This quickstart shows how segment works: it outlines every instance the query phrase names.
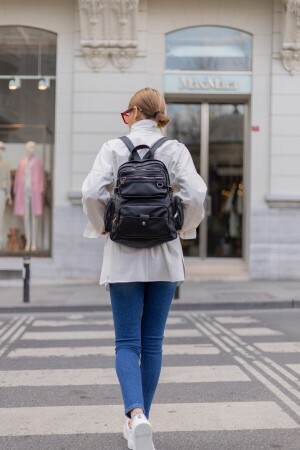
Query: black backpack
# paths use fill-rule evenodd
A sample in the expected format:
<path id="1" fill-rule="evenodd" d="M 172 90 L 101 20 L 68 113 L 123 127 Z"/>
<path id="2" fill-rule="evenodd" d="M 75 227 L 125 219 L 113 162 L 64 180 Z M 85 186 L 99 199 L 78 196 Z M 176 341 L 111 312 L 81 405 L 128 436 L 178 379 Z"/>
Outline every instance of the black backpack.
<path id="1" fill-rule="evenodd" d="M 140 145 L 135 147 L 127 136 L 120 137 L 130 151 L 129 161 L 119 166 L 114 194 L 107 204 L 104 217 L 105 231 L 110 233 L 110 237 L 112 241 L 131 247 L 140 248 L 149 248 L 176 239 L 178 230 L 182 228 L 184 216 L 182 203 L 180 197 L 174 196 L 170 183 L 168 170 L 162 161 L 154 159 L 155 150 L 169 138 L 164 137 L 158 140 L 151 148 L 146 145 Z M 142 160 L 137 151 L 143 148 L 149 148 L 147 153 Z"/>

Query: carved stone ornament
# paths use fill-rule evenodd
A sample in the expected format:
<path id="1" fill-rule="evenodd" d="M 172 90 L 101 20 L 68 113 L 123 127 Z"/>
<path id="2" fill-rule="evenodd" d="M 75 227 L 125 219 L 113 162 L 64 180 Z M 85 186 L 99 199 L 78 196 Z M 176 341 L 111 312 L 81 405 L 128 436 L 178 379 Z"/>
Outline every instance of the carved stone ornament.
<path id="1" fill-rule="evenodd" d="M 127 69 L 132 63 L 137 53 L 137 28 L 138 0 L 79 0 L 79 6 L 81 37 L 80 43 L 88 65 L 95 71 L 99 71 L 110 59 L 118 69 L 123 70 Z"/>
<path id="2" fill-rule="evenodd" d="M 285 10 L 283 26 L 283 42 L 282 46 L 281 57 L 282 63 L 285 69 L 292 75 L 296 72 L 300 70 L 300 0 L 284 0 L 284 8 Z"/>

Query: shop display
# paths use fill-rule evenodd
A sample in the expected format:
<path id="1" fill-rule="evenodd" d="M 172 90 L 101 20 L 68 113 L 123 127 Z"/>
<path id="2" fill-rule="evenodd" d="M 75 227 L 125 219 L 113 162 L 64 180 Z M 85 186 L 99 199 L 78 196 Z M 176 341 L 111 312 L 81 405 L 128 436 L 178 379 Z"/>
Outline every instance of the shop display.
<path id="1" fill-rule="evenodd" d="M 26 127 L 19 125 L 0 125 L 0 134 L 5 142 L 0 141 L 0 256 L 20 256 L 24 255 L 41 256 L 49 256 L 51 249 L 52 187 L 52 163 L 53 147 L 51 142 L 52 136 L 48 136 L 44 126 Z M 31 135 L 35 140 L 28 140 Z"/>
<path id="2" fill-rule="evenodd" d="M 3 235 L 4 231 L 3 227 L 4 223 L 4 217 L 7 203 L 11 203 L 11 176 L 9 163 L 4 155 L 5 147 L 4 143 L 0 141 L 0 251 L 3 247 L 4 236 Z"/>
<path id="3" fill-rule="evenodd" d="M 14 211 L 15 215 L 24 217 L 24 224 L 26 243 L 25 251 L 36 251 L 37 247 L 36 244 L 37 226 L 38 228 L 37 216 L 42 215 L 43 204 L 42 197 L 44 190 L 44 170 L 42 161 L 35 156 L 35 149 L 36 145 L 34 141 L 30 141 L 25 144 L 26 153 L 25 157 L 19 163 L 14 182 L 14 192 L 15 196 L 14 203 Z"/>

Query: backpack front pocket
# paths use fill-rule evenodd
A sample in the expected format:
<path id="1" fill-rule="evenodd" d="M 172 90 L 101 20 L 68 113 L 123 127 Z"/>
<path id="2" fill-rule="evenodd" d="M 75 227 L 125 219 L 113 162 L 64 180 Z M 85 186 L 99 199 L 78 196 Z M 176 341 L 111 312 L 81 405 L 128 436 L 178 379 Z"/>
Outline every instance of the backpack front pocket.
<path id="1" fill-rule="evenodd" d="M 120 208 L 120 212 L 118 220 L 118 232 L 121 238 L 136 239 L 142 239 L 155 237 L 159 239 L 165 239 L 170 235 L 169 218 L 169 213 L 168 208 L 162 205 L 151 206 L 149 205 L 134 205 L 125 205 Z"/>
<path id="2" fill-rule="evenodd" d="M 168 186 L 163 176 L 125 176 L 120 178 L 119 193 L 124 198 L 160 198 L 165 197 L 168 193 Z M 137 182 L 138 184 L 138 190 L 137 187 Z"/>

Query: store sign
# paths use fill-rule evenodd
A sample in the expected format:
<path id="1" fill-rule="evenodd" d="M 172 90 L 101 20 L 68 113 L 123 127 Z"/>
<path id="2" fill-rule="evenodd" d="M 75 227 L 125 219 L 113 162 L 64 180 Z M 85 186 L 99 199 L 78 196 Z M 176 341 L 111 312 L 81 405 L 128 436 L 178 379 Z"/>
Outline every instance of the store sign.
<path id="1" fill-rule="evenodd" d="M 206 74 L 202 74 L 166 73 L 164 79 L 164 93 L 205 93 L 216 94 L 214 93 L 222 94 L 226 93 L 245 94 L 251 94 L 251 75 L 247 75 L 241 74 L 242 75 Z"/>

